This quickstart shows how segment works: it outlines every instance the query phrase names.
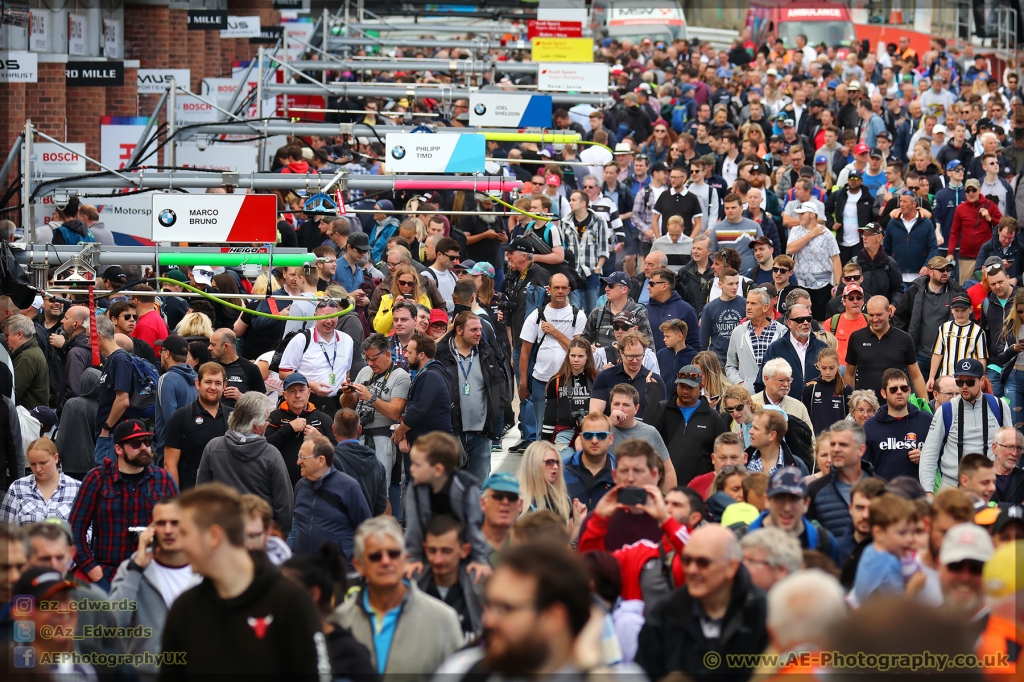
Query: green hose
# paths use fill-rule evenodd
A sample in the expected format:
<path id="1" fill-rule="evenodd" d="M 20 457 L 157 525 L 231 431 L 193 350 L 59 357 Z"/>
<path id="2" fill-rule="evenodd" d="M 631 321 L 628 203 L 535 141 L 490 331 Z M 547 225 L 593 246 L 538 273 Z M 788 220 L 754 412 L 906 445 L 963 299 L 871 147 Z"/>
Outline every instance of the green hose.
<path id="1" fill-rule="evenodd" d="M 290 253 L 290 254 L 258 252 L 214 253 L 185 253 L 169 251 L 161 251 L 159 255 L 160 266 L 185 266 L 208 265 L 212 267 L 234 267 L 247 264 L 269 265 L 272 257 L 273 265 L 277 267 L 300 267 L 314 262 L 316 256 L 310 253 L 302 254 Z"/>
<path id="2" fill-rule="evenodd" d="M 190 285 L 173 279 L 157 276 L 156 280 L 163 283 L 179 286 L 187 290 L 198 294 L 219 304 L 241 312 L 247 312 L 253 315 L 279 320 L 316 321 L 340 317 L 354 310 L 354 304 L 349 302 L 348 306 L 333 314 L 316 316 L 287 316 L 254 310 L 225 301 L 224 297 L 208 293 Z"/>

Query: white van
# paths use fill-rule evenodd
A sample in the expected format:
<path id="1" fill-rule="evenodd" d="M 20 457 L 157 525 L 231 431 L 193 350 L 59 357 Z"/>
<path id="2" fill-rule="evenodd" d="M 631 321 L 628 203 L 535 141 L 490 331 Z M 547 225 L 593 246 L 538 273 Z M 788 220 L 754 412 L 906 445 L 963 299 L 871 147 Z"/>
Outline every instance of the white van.
<path id="1" fill-rule="evenodd" d="M 653 0 L 638 2 L 628 0 L 612 1 L 607 3 L 595 4 L 594 12 L 599 14 L 603 8 L 603 20 L 601 24 L 604 36 L 618 40 L 629 39 L 637 45 L 643 38 L 649 38 L 654 42 L 662 41 L 669 44 L 675 39 L 688 37 L 685 15 L 680 2 L 660 2 Z"/>

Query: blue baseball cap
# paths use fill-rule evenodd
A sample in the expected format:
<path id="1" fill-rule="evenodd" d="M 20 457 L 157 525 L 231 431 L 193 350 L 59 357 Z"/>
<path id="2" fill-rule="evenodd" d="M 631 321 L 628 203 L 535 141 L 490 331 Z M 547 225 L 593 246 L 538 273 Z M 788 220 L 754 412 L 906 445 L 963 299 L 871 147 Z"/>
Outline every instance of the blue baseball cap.
<path id="1" fill-rule="evenodd" d="M 616 285 L 631 286 L 631 280 L 625 272 L 621 271 L 617 271 L 608 276 L 600 278 L 603 283 L 607 285 Z"/>
<path id="2" fill-rule="evenodd" d="M 308 380 L 304 375 L 298 372 L 292 372 L 283 380 L 283 390 L 286 390 L 290 387 L 296 384 L 300 384 L 308 386 Z"/>
<path id="3" fill-rule="evenodd" d="M 484 482 L 480 491 L 491 489 L 495 491 L 513 493 L 518 495 L 521 494 L 520 486 L 517 478 L 510 473 L 506 472 L 497 472 L 491 474 Z"/>
<path id="4" fill-rule="evenodd" d="M 829 81 L 827 85 L 827 89 L 831 89 L 834 90 L 838 87 L 839 83 L 840 82 L 834 79 Z"/>
<path id="5" fill-rule="evenodd" d="M 803 477 L 799 469 L 795 467 L 784 467 L 774 473 L 771 477 L 767 493 L 767 497 L 771 498 L 779 495 L 786 494 L 792 495 L 802 499 L 807 497 L 807 486 L 803 481 Z"/>
<path id="6" fill-rule="evenodd" d="M 964 164 L 958 159 L 953 159 L 946 164 L 945 169 L 947 173 L 955 169 L 959 168 Z"/>

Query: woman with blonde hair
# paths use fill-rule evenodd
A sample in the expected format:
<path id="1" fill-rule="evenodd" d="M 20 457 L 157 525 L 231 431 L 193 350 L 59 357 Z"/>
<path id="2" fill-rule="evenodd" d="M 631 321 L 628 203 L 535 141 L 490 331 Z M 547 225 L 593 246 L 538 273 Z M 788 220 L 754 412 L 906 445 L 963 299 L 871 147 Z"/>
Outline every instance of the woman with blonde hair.
<path id="1" fill-rule="evenodd" d="M 573 517 L 573 506 L 567 490 L 564 478 L 564 465 L 554 445 L 546 441 L 534 441 L 525 450 L 518 474 L 523 504 L 523 514 L 537 511 L 546 510 L 556 513 L 568 527 Z"/>
<path id="2" fill-rule="evenodd" d="M 46 436 L 30 442 L 25 457 L 31 473 L 12 482 L 0 506 L 0 520 L 12 526 L 21 526 L 51 518 L 58 518 L 68 521 L 77 495 L 81 486 L 81 482 L 63 473 L 61 469 L 56 444 Z"/>
<path id="3" fill-rule="evenodd" d="M 723 390 L 732 384 L 726 378 L 719 359 L 716 353 L 712 351 L 700 351 L 693 359 L 694 364 L 701 368 L 703 375 L 702 393 L 713 409 L 721 411 L 721 399 Z"/>
<path id="4" fill-rule="evenodd" d="M 397 302 L 408 301 L 430 307 L 430 298 L 423 288 L 420 277 L 414 268 L 405 264 L 393 270 L 392 291 L 382 295 L 379 309 L 373 321 L 374 331 L 386 335 L 391 333 L 393 322 L 392 308 Z"/>
<path id="5" fill-rule="evenodd" d="M 814 451 L 814 460 L 812 464 L 812 473 L 808 476 L 804 480 L 807 484 L 829 474 L 831 469 L 831 447 L 830 435 L 829 431 L 823 431 L 817 436 Z"/>
<path id="6" fill-rule="evenodd" d="M 724 413 L 727 419 L 732 421 L 729 428 L 732 432 L 741 434 L 744 440 L 744 449 L 750 446 L 750 430 L 754 419 L 753 402 L 750 393 L 744 386 L 727 386 L 723 392 L 722 404 Z"/>
<path id="7" fill-rule="evenodd" d="M 186 313 L 175 329 L 176 333 L 186 338 L 195 337 L 204 337 L 208 339 L 212 336 L 213 330 L 212 322 L 206 314 L 191 311 Z"/>
<path id="8" fill-rule="evenodd" d="M 767 151 L 764 134 L 763 130 L 759 124 L 751 122 L 747 122 L 741 127 L 742 139 L 747 140 L 756 146 L 756 153 L 758 157 L 763 157 L 767 155 Z"/>

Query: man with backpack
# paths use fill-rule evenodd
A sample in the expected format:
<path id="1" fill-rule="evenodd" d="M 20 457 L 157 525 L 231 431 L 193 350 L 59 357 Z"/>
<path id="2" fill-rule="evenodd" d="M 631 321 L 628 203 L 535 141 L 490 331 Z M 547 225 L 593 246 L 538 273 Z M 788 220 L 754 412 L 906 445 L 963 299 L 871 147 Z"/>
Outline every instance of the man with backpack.
<path id="1" fill-rule="evenodd" d="M 49 225 L 53 231 L 50 243 L 57 245 L 74 245 L 86 242 L 91 243 L 97 241 L 92 231 L 78 217 L 81 203 L 77 197 L 72 197 L 64 208 L 57 211 L 58 217 L 63 218 L 64 222 L 58 225 L 55 221 Z"/>
<path id="2" fill-rule="evenodd" d="M 150 397 L 148 417 L 154 417 L 156 381 L 160 378 L 151 364 L 148 369 L 153 372 L 142 372 L 145 361 L 130 354 L 117 343 L 114 323 L 108 316 L 96 316 L 96 325 L 100 352 L 103 359 L 102 370 L 98 392 L 98 410 L 96 418 L 96 437 L 95 462 L 101 465 L 105 458 L 115 459 L 113 443 L 111 436 L 113 429 L 125 416 L 146 418 L 146 410 L 144 404 L 146 394 Z"/>
<path id="3" fill-rule="evenodd" d="M 959 464 L 965 454 L 974 453 L 988 453 L 1000 427 L 1012 427 L 1012 417 L 1005 403 L 991 394 L 982 392 L 982 379 L 985 375 L 985 366 L 981 361 L 973 358 L 967 358 L 957 363 L 954 378 L 960 394 L 944 405 L 934 415 L 920 458 L 920 481 L 925 490 L 931 492 L 936 491 L 941 487 L 958 487 Z"/>
<path id="4" fill-rule="evenodd" d="M 546 384 L 559 369 L 565 357 L 569 344 L 573 337 L 583 334 L 587 323 L 587 314 L 575 306 L 569 304 L 570 285 L 567 276 L 559 274 L 551 277 L 549 286 L 550 302 L 536 309 L 527 316 L 521 332 L 522 345 L 518 370 L 520 378 L 519 395 L 522 400 L 531 399 L 537 424 L 543 424 Z"/>

